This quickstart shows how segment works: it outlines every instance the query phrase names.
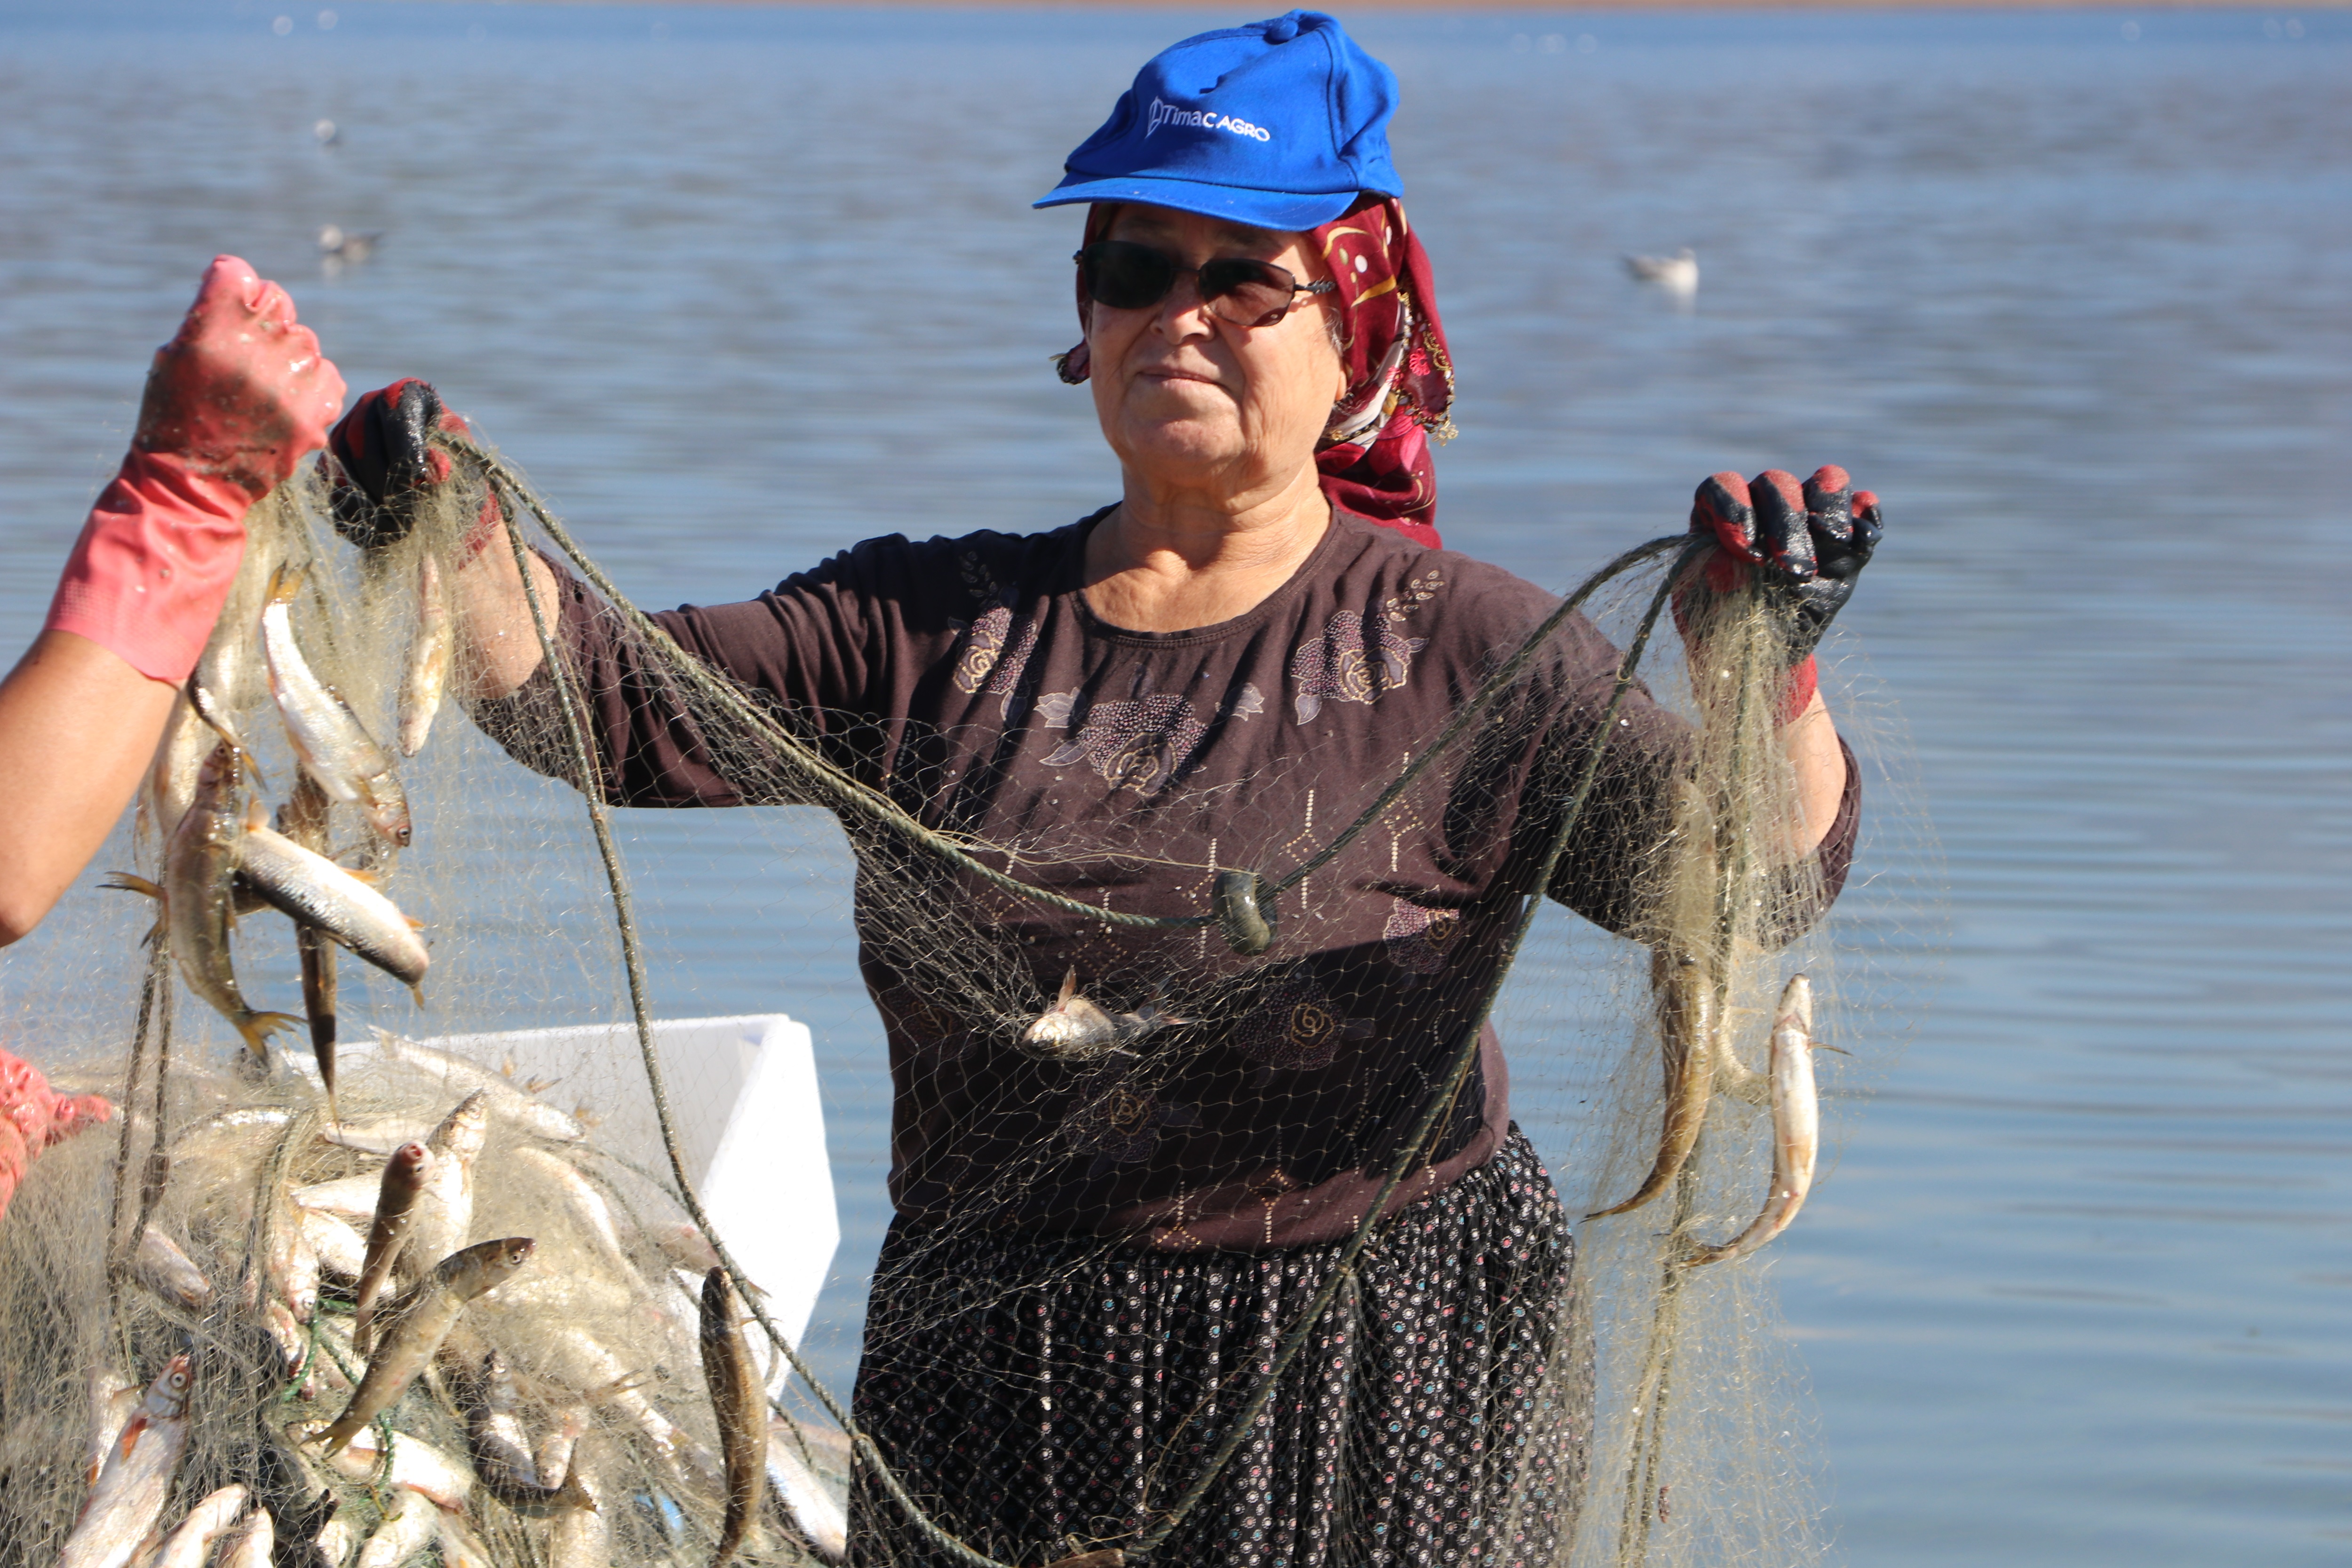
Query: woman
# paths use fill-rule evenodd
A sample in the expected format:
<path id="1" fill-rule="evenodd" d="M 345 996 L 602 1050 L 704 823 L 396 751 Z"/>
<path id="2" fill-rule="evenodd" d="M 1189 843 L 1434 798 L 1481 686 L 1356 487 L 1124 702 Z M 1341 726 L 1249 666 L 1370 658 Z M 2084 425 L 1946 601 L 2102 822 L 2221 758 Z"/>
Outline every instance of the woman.
<path id="1" fill-rule="evenodd" d="M 1276 1344 L 1334 1272 L 1495 975 L 1565 793 L 1556 763 L 1591 736 L 1618 655 L 1580 619 L 1548 651 L 1513 725 L 1446 762 L 1423 814 L 1369 835 L 1286 895 L 1264 960 L 1228 953 L 1203 934 L 1083 920 L 859 835 L 861 963 L 892 1044 L 894 1224 L 879 1263 L 855 1402 L 859 1421 L 940 1529 L 1003 1562 L 1034 1563 L 1161 1532 L 1152 1561 L 1193 1563 L 1544 1561 L 1580 1480 L 1573 1394 L 1544 1387 L 1572 1257 L 1567 1215 L 1509 1112 L 1500 1043 L 1485 1029 L 1472 1073 L 1271 1401 L 1245 1409 Z M 929 826 L 1019 852 L 1022 879 L 1127 916 L 1201 921 L 1219 868 L 1296 868 L 1402 768 L 1554 602 L 1506 573 L 1438 548 L 1429 436 L 1444 434 L 1452 376 L 1426 260 L 1406 224 L 1384 139 L 1396 84 L 1326 16 L 1297 14 L 1181 42 L 1150 62 L 1042 205 L 1089 205 L 1076 278 L 1083 342 L 1061 361 L 1065 379 L 1087 384 L 1123 478 L 1118 503 L 1049 533 L 869 542 L 751 602 L 660 616 L 680 647 L 763 694 L 832 760 Z M 600 788 L 625 805 L 719 805 L 792 796 L 721 757 L 660 668 L 578 584 L 536 558 L 528 566 L 592 704 Z M 1709 479 L 1692 521 L 1783 589 L 1810 638 L 1836 611 L 1875 537 L 1874 505 L 1828 468 L 1801 489 L 1786 475 Z M 1635 694 L 1599 797 L 1545 890 L 1614 930 L 1633 926 L 1639 858 L 1662 836 L 1679 751 L 1673 722 Z M 567 774 L 520 574 L 488 516 L 456 574 L 477 719 L 531 765 Z M 409 381 L 364 398 L 334 434 L 346 531 L 381 546 L 449 465 L 426 439 L 451 422 L 430 388 Z M 1854 788 L 1807 662 L 1794 671 L 1782 740 L 1801 798 L 1791 833 L 1834 888 L 1853 835 Z M 866 1563 L 949 1561 L 868 1479 L 856 1498 L 852 1551 Z M 1072 1019 L 1082 997 L 1104 1023 L 1087 1053 L 1056 1052 L 1024 1011 Z"/>

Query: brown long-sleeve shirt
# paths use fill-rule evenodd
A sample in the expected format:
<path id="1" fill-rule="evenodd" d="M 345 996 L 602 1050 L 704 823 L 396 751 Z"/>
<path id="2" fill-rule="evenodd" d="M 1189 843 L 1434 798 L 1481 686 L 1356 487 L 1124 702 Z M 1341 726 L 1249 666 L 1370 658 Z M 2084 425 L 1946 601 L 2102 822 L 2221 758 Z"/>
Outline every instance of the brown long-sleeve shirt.
<path id="1" fill-rule="evenodd" d="M 862 970 L 888 1030 L 895 1095 L 891 1194 L 902 1215 L 1140 1237 L 1161 1247 L 1262 1248 L 1330 1239 L 1354 1228 L 1478 1011 L 1610 690 L 1619 650 L 1573 616 L 1505 700 L 1343 852 L 1277 900 L 1276 942 L 1261 960 L 1235 956 L 1210 926 L 1161 931 L 1106 925 L 1012 895 L 856 825 Z M 1042 535 L 871 540 L 745 604 L 678 609 L 656 618 L 686 649 L 761 694 L 823 752 L 926 823 L 989 847 L 982 862 L 1106 910 L 1202 917 L 1219 868 L 1277 879 L 1321 848 L 1410 763 L 1558 601 L 1502 570 L 1341 514 L 1290 581 L 1241 617 L 1182 633 L 1132 633 L 1097 619 L 1081 592 L 1085 521 Z M 608 798 L 632 805 L 729 805 L 810 796 L 709 742 L 653 655 L 568 582 L 565 630 L 590 698 Z M 1614 931 L 1633 925 L 1643 866 L 1664 837 L 1683 729 L 1638 689 L 1628 693 L 1595 793 L 1551 879 L 1551 895 Z M 1432 1154 L 1391 1202 L 1425 1197 L 1488 1158 L 1508 1125 L 1505 1064 L 1491 1026 Z M 1095 1004 L 1155 1022 L 1092 1063 L 1039 1060 L 1017 1038 L 1070 971 Z M 545 676 L 477 716 L 531 766 L 566 773 L 547 744 Z M 1843 881 L 1859 812 L 1852 766 L 1845 800 L 1820 855 L 1829 893 Z"/>

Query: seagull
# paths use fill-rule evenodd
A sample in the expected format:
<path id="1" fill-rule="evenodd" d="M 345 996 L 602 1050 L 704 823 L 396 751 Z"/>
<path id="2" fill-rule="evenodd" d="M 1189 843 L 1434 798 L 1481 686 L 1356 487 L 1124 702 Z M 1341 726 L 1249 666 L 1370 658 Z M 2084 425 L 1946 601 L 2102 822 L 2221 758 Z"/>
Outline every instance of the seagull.
<path id="1" fill-rule="evenodd" d="M 318 238 L 324 270 L 331 277 L 338 275 L 347 268 L 359 266 L 370 258 L 383 236 L 380 231 L 362 234 L 348 234 L 338 226 L 330 223 L 320 229 Z"/>
<path id="2" fill-rule="evenodd" d="M 1684 295 L 1696 294 L 1699 280 L 1699 268 L 1693 250 L 1685 246 L 1670 257 L 1628 256 L 1624 260 L 1629 274 L 1637 280 L 1656 284 L 1670 292 Z"/>

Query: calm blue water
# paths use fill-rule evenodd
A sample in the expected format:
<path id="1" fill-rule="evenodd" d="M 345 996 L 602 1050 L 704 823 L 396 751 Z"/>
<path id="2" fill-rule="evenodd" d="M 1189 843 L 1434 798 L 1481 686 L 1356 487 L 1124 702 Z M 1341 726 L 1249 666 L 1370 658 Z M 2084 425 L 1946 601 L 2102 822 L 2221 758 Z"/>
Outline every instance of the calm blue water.
<path id="1" fill-rule="evenodd" d="M 1907 1041 L 1776 1267 L 1819 1396 L 1840 1554 L 1855 1564 L 2311 1564 L 2352 1556 L 2352 493 L 2337 472 L 2352 418 L 2352 20 L 2340 13 L 2120 11 L 2002 15 L 1365 14 L 1356 30 L 1402 78 L 1397 158 L 1434 263 L 1462 380 L 1461 437 L 1442 458 L 1448 540 L 1558 585 L 1623 543 L 1672 527 L 1700 474 L 1842 460 L 1886 497 L 1891 539 L 1847 617 L 1864 678 L 1900 708 L 1941 862 L 1891 815 L 1845 919 L 1901 924 L 1889 958 Z M 215 250 L 236 249 L 288 283 L 355 387 L 424 374 L 531 468 L 625 587 L 646 604 L 738 596 L 867 532 L 1052 526 L 1110 497 L 1113 473 L 1083 403 L 1045 364 L 1074 338 L 1066 269 L 1076 219 L 1025 209 L 1152 47 L 1234 15 L 414 6 L 213 5 L 0 5 L 0 617 L 27 637 L 72 531 L 126 437 L 144 363 Z M 818 1026 L 846 1231 L 830 1363 L 845 1367 L 863 1267 L 879 1231 L 883 1080 L 848 975 L 843 888 L 768 870 L 777 837 L 711 817 L 631 823 L 669 1013 L 792 1010 Z M 1618 256 L 1694 246 L 1706 282 L 1687 314 L 1625 280 Z M 311 237 L 325 222 L 385 236 L 366 267 L 323 277 Z"/>

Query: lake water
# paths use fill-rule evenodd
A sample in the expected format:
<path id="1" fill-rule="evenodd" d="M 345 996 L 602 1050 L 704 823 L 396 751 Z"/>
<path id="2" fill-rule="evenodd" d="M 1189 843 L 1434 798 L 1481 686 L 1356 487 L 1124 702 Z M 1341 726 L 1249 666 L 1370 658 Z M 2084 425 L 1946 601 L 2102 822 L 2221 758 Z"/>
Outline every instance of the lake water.
<path id="1" fill-rule="evenodd" d="M 1846 618 L 1848 666 L 1900 710 L 1940 861 L 1890 827 L 1863 861 L 1907 916 L 1897 966 L 1940 963 L 1941 989 L 1903 986 L 1907 1040 L 1776 1265 L 1818 1396 L 1839 1556 L 1856 1564 L 2317 1564 L 2352 1558 L 2352 18 L 2342 13 L 2115 11 L 2012 14 L 1363 14 L 1354 28 L 1403 80 L 1395 143 L 1461 370 L 1460 437 L 1441 458 L 1448 542 L 1559 586 L 1623 543 L 1675 527 L 1701 474 L 1841 460 L 1886 499 L 1890 539 Z M 1114 473 L 1083 404 L 1045 363 L 1074 337 L 1066 273 L 1076 218 L 1026 210 L 1151 48 L 1239 14 L 235 5 L 22 5 L 0 3 L 0 615 L 28 637 L 79 515 L 121 450 L 145 363 L 213 252 L 234 249 L 288 283 L 355 388 L 422 374 L 527 464 L 625 586 L 644 604 L 740 597 L 867 532 L 1053 526 L 1113 496 Z M 822 881 L 781 889 L 718 818 L 628 824 L 654 919 L 664 1012 L 795 1011 L 818 1026 L 846 1237 L 820 1353 L 845 1370 L 881 1203 L 883 1088 L 874 1028 L 848 987 L 842 893 Z M 1696 247 L 1705 282 L 1690 311 L 1627 280 L 1619 256 Z M 312 237 L 324 223 L 384 235 L 366 266 L 324 277 Z"/>

